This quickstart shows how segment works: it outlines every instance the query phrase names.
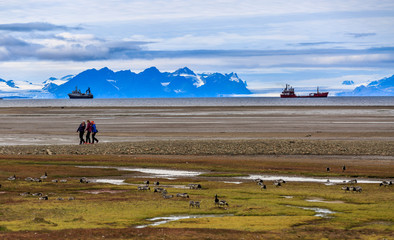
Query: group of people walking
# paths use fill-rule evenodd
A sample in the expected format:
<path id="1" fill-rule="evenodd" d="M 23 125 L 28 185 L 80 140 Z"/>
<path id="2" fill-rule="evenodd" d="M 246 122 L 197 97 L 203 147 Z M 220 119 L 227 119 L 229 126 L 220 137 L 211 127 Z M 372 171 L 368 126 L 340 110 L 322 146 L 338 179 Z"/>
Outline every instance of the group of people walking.
<path id="1" fill-rule="evenodd" d="M 87 120 L 87 125 L 84 120 L 82 122 L 77 130 L 78 133 L 79 131 L 80 144 L 94 144 L 95 140 L 98 144 L 99 140 L 95 137 L 98 131 L 96 125 L 94 121 Z M 86 131 L 86 141 L 84 138 L 84 134 Z M 90 138 L 91 136 L 92 134 L 92 139 Z"/>

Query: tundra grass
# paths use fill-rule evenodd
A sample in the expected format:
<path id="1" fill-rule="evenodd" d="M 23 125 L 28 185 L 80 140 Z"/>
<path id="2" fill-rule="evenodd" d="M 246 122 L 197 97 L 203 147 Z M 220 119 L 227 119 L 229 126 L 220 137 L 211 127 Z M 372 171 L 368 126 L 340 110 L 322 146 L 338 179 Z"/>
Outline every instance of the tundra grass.
<path id="1" fill-rule="evenodd" d="M 126 187 L 118 188 L 128 191 L 114 194 L 107 193 L 97 194 L 89 194 L 85 192 L 90 189 L 115 189 L 110 185 L 100 185 L 96 184 L 86 185 L 78 183 L 70 183 L 66 190 L 55 188 L 56 184 L 48 183 L 40 188 L 49 194 L 50 201 L 39 200 L 34 197 L 21 197 L 14 191 L 19 188 L 25 191 L 28 184 L 24 183 L 14 185 L 11 194 L 2 194 L 0 199 L 2 203 L 1 213 L 3 221 L 2 225 L 11 231 L 47 229 L 53 230 L 57 229 L 78 228 L 82 221 L 85 228 L 109 227 L 126 227 L 144 223 L 146 219 L 159 216 L 199 214 L 220 214 L 225 213 L 234 214 L 234 218 L 229 218 L 236 223 L 240 221 L 237 217 L 273 217 L 277 216 L 278 226 L 271 226 L 275 229 L 280 226 L 281 218 L 285 216 L 289 217 L 289 225 L 284 223 L 283 228 L 293 225 L 305 225 L 305 222 L 316 219 L 313 211 L 293 207 L 315 207 L 326 208 L 336 212 L 333 218 L 329 220 L 330 225 L 334 227 L 350 229 L 354 227 L 379 225 L 382 221 L 380 228 L 387 230 L 393 230 L 394 214 L 389 210 L 393 193 L 386 188 L 386 192 L 369 189 L 376 197 L 367 195 L 368 200 L 360 199 L 361 194 L 345 193 L 339 189 L 322 185 L 293 183 L 279 189 L 271 185 L 264 193 L 254 183 L 231 186 L 224 184 L 212 182 L 201 182 L 206 189 L 198 190 L 188 190 L 192 199 L 201 201 L 201 209 L 193 209 L 188 207 L 188 200 L 178 198 L 164 199 L 158 194 L 151 192 L 139 192 L 133 187 Z M 304 200 L 308 197 L 316 197 L 339 200 L 345 202 L 340 204 L 326 203 L 312 203 Z M 226 209 L 215 207 L 212 200 L 215 194 L 229 202 L 231 206 Z M 66 198 L 73 195 L 77 200 L 72 201 L 62 201 L 56 200 L 57 196 Z M 327 189 L 310 193 L 311 188 L 317 188 L 322 187 Z M 169 194 L 175 194 L 179 189 L 169 189 Z M 249 231 L 241 225 L 235 229 Z M 290 199 L 282 197 L 289 194 L 294 197 Z M 29 189 L 38 190 L 36 184 Z M 253 227 L 253 231 L 265 230 Z M 250 218 L 245 218 L 246 222 Z"/>
<path id="2" fill-rule="evenodd" d="M 323 231 L 355 231 L 362 236 L 373 232 L 374 236 L 383 238 L 394 232 L 394 215 L 392 204 L 394 197 L 394 187 L 380 187 L 376 184 L 357 184 L 363 187 L 362 193 L 343 192 L 340 185 L 327 186 L 317 183 L 288 182 L 281 187 L 276 187 L 269 181 L 265 182 L 267 189 L 263 190 L 253 181 L 240 184 L 233 184 L 209 180 L 199 181 L 203 188 L 195 190 L 167 187 L 169 195 L 184 192 L 189 193 L 190 199 L 176 198 L 164 199 L 161 195 L 152 191 L 138 191 L 136 186 L 101 184 L 96 183 L 80 184 L 78 178 L 83 176 L 104 177 L 125 174 L 113 169 L 83 169 L 68 165 L 40 165 L 24 163 L 24 164 L 3 163 L 0 174 L 3 179 L 16 173 L 19 177 L 17 181 L 0 180 L 0 204 L 1 232 L 32 231 L 46 230 L 55 231 L 70 229 L 117 229 L 128 228 L 151 223 L 146 219 L 175 215 L 232 215 L 230 216 L 181 220 L 157 226 L 167 228 L 192 228 L 231 229 L 248 232 L 261 232 L 295 234 L 304 234 L 307 228 L 327 229 Z M 185 185 L 196 180 L 194 178 L 170 180 L 160 179 L 161 185 Z M 334 213 L 327 218 L 315 217 L 315 212 L 301 207 L 330 209 Z M 23 177 L 32 176 L 37 177 L 47 170 L 50 177 L 42 183 L 25 182 Z M 50 198 L 47 202 L 32 196 L 23 197 L 19 194 L 25 192 L 42 192 Z M 216 194 L 229 203 L 229 207 L 216 207 L 213 200 Z M 189 208 L 189 200 L 201 201 L 201 208 Z M 55 177 L 63 177 L 68 179 L 68 183 L 51 183 Z M 125 182 L 142 183 L 142 179 L 137 179 L 130 177 Z M 308 202 L 307 199 L 321 199 L 323 202 Z M 69 202 L 68 197 L 73 197 L 76 199 Z M 66 200 L 57 200 L 60 196 Z M 284 198 L 289 195 L 293 198 Z"/>
<path id="3" fill-rule="evenodd" d="M 0 177 L 6 176 L 6 172 L 11 162 L 14 167 L 26 165 L 44 169 L 48 167 L 56 168 L 58 166 L 68 166 L 72 167 L 77 165 L 94 166 L 120 166 L 148 168 L 162 168 L 188 170 L 204 171 L 208 174 L 215 174 L 219 173 L 230 174 L 246 174 L 253 173 L 298 175 L 324 177 L 326 176 L 335 177 L 364 177 L 387 178 L 393 178 L 394 166 L 389 158 L 380 160 L 372 158 L 364 159 L 357 159 L 340 156 L 336 160 L 329 156 L 326 157 L 322 156 L 256 156 L 151 156 L 147 155 L 139 156 L 130 155 L 108 156 L 97 155 L 73 156 L 63 156 L 59 155 L 53 156 L 0 156 Z M 347 166 L 347 170 L 343 172 L 342 168 L 343 164 Z M 331 171 L 327 172 L 325 167 L 331 167 Z"/>
<path id="4" fill-rule="evenodd" d="M 219 218 L 208 218 L 190 219 L 186 219 L 178 221 L 165 224 L 164 227 L 175 228 L 204 228 L 225 229 L 229 229 L 247 231 L 255 232 L 258 231 L 264 231 L 281 230 L 289 228 L 297 224 L 302 225 L 317 219 L 317 217 L 305 216 L 227 216 Z"/>

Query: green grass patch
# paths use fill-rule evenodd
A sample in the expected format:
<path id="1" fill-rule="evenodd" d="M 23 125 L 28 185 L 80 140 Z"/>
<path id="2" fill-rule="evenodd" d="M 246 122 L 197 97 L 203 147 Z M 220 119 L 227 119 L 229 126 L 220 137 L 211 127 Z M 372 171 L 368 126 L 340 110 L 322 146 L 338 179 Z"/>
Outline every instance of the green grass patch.
<path id="1" fill-rule="evenodd" d="M 196 219 L 186 219 L 174 222 L 171 222 L 159 227 L 180 228 L 206 228 L 223 229 L 227 229 L 247 231 L 255 232 L 260 231 L 268 231 L 285 229 L 290 227 L 296 224 L 304 224 L 310 221 L 318 219 L 317 217 L 305 216 L 227 216 L 223 217 L 202 218 Z"/>
<path id="2" fill-rule="evenodd" d="M 0 231 L 7 231 L 8 230 L 5 226 L 1 226 L 0 224 Z"/>
<path id="3" fill-rule="evenodd" d="M 33 161 L 30 165 L 26 160 L 23 164 L 3 163 L 1 173 L 4 178 L 0 180 L 2 194 L 0 194 L 0 210 L 1 222 L 0 231 L 28 231 L 74 229 L 85 229 L 106 228 L 110 229 L 127 228 L 150 223 L 149 218 L 177 215 L 227 215 L 232 214 L 233 216 L 191 219 L 177 221 L 157 226 L 169 228 L 194 228 L 231 229 L 249 232 L 272 231 L 286 232 L 289 228 L 296 233 L 302 232 L 308 228 L 318 228 L 333 232 L 344 231 L 393 231 L 394 215 L 391 205 L 394 198 L 393 187 L 382 188 L 377 184 L 356 184 L 363 187 L 362 193 L 347 193 L 341 190 L 341 185 L 328 186 L 318 183 L 289 182 L 280 187 L 274 187 L 270 181 L 266 181 L 267 189 L 263 191 L 252 181 L 241 184 L 231 184 L 218 181 L 213 177 L 232 177 L 245 176 L 243 168 L 239 171 L 209 173 L 203 177 L 212 176 L 212 179 L 160 179 L 160 184 L 165 185 L 169 195 L 175 196 L 165 200 L 161 195 L 152 191 L 138 191 L 136 186 L 124 185 L 120 186 L 96 183 L 80 184 L 77 176 L 88 176 L 103 178 L 113 175 L 121 175 L 127 173 L 111 169 L 78 168 L 70 165 L 37 165 Z M 174 169 L 182 165 L 179 169 L 194 170 L 196 166 L 200 168 L 206 168 L 205 163 L 186 164 L 179 161 L 175 164 L 165 163 L 159 165 Z M 315 216 L 314 210 L 306 210 L 298 207 L 319 208 L 328 209 L 337 213 L 325 219 Z M 42 183 L 25 182 L 23 176 L 40 176 L 44 171 L 48 171 L 49 178 Z M 18 195 L 24 192 L 42 192 L 49 197 L 48 201 L 38 200 L 38 197 L 29 196 L 25 197 Z M 199 182 L 203 188 L 198 190 L 178 188 L 191 182 Z M 214 205 L 214 196 L 216 195 L 229 203 L 228 207 L 218 207 Z M 49 180 L 62 175 L 68 179 L 68 183 L 53 183 Z M 201 208 L 189 208 L 189 200 L 200 201 Z M 142 179 L 127 176 L 127 182 L 137 184 L 142 183 Z M 19 178 L 16 182 L 3 180 L 15 173 Z M 189 193 L 190 199 L 176 197 L 176 193 Z M 308 202 L 307 199 L 322 199 L 322 202 Z M 154 165 L 154 161 L 144 165 L 140 162 L 141 166 Z M 67 197 L 75 197 L 74 201 L 69 201 Z M 74 165 L 85 165 L 84 162 L 78 162 Z M 282 196 L 293 196 L 286 199 Z M 56 200 L 60 197 L 66 200 Z"/>

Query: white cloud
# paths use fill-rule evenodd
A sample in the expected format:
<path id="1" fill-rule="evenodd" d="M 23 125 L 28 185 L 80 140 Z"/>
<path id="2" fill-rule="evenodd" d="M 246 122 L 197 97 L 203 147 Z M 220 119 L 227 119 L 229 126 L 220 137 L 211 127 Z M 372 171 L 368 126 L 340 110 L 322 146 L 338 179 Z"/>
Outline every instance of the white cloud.
<path id="1" fill-rule="evenodd" d="M 145 41 L 152 41 L 152 43 L 145 45 L 151 50 L 192 50 L 196 49 L 213 50 L 243 49 L 261 49 L 267 42 L 276 41 L 282 42 L 297 41 L 301 41 L 305 40 L 305 37 L 296 34 L 291 36 L 278 34 L 263 34 L 259 35 L 252 33 L 249 35 L 243 35 L 234 33 L 218 32 L 219 33 L 208 35 L 199 35 L 189 34 L 172 38 L 160 39 L 150 39 L 146 38 Z"/>
<path id="2" fill-rule="evenodd" d="M 64 40 L 71 41 L 79 42 L 82 41 L 86 41 L 93 42 L 91 41 L 98 42 L 96 37 L 92 34 L 78 34 L 67 32 L 63 32 L 55 35 L 57 37 L 63 38 Z"/>
<path id="3" fill-rule="evenodd" d="M 346 63 L 347 64 L 356 63 L 373 62 L 377 62 L 389 60 L 394 60 L 394 56 L 391 54 L 361 54 L 355 55 L 349 54 L 349 55 L 327 56 L 319 56 L 313 57 L 308 61 L 311 63 L 330 65 L 337 64 L 342 64 Z"/>
<path id="4" fill-rule="evenodd" d="M 52 1 L 46 0 L 26 0 L 22 3 L 19 1 L 4 1 L 0 2 L 0 22 L 7 23 L 23 19 L 25 21 L 48 21 L 56 23 L 78 23 L 82 22 L 89 23 L 112 21 L 153 20 L 192 18 L 204 18 L 230 16 L 232 17 L 264 15 L 268 16 L 301 13 L 316 13 L 346 11 L 356 11 L 383 10 L 392 9 L 394 4 L 391 0 L 379 1 L 370 1 L 366 0 L 360 1 L 353 0 L 347 1 L 336 0 L 328 1 L 322 0 L 290 1 L 286 0 L 276 1 L 267 0 L 263 1 L 246 0 L 242 1 L 234 0 L 197 0 L 188 1 L 176 0 L 132 0 L 134 1 L 124 0 L 92 1 L 86 0 Z"/>
<path id="5" fill-rule="evenodd" d="M 4 47 L 0 46 L 0 60 L 5 59 L 7 59 L 9 57 L 9 53 L 7 49 Z"/>
<path id="6" fill-rule="evenodd" d="M 345 68 L 353 70 L 361 69 L 373 72 L 380 76 L 392 69 L 393 53 L 388 50 L 384 52 L 366 51 L 370 48 L 393 47 L 394 29 L 394 2 L 390 0 L 331 0 L 308 0 L 304 1 L 288 0 L 273 1 L 237 0 L 193 0 L 189 1 L 177 0 L 112 0 L 106 1 L 72 0 L 66 1 L 27 0 L 23 1 L 0 1 L 0 24 L 8 24 L 8 30 L 0 30 L 8 45 L 0 45 L 0 72 L 3 78 L 42 81 L 51 76 L 59 77 L 68 74 L 76 74 L 88 68 L 108 67 L 115 70 L 131 69 L 139 72 L 150 66 L 156 66 L 162 71 L 170 71 L 186 66 L 197 72 L 237 72 L 242 79 L 242 74 L 292 73 L 297 74 L 298 69 L 313 70 L 323 68 L 328 71 L 332 67 L 332 72 L 341 71 Z M 222 50 L 228 52 L 195 56 L 179 50 Z M 31 32 L 13 32 L 10 26 L 15 26 L 19 23 L 28 23 L 22 26 L 36 26 Z M 251 79 L 249 85 L 255 87 L 264 80 Z M 327 53 L 314 53 L 313 49 L 327 48 Z M 237 54 L 227 50 L 252 50 Z M 338 79 L 330 78 L 329 84 L 337 84 Z M 40 31 L 37 24 L 49 29 Z M 360 75 L 354 75 L 360 81 L 364 78 Z M 366 49 L 365 53 L 351 51 Z M 253 50 L 261 52 L 253 55 Z M 350 74 L 343 74 L 345 79 Z M 344 52 L 338 53 L 341 48 Z"/>

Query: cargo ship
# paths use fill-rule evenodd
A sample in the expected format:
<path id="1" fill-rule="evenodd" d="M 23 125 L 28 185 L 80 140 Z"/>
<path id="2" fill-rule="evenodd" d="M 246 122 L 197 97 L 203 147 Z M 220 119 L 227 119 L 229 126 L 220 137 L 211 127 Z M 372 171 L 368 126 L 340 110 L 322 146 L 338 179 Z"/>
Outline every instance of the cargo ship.
<path id="1" fill-rule="evenodd" d="M 319 92 L 319 88 L 317 86 L 317 92 L 315 93 L 311 93 L 307 95 L 296 95 L 294 89 L 294 88 L 287 84 L 286 83 L 286 87 L 282 92 L 280 96 L 282 98 L 309 98 L 318 97 L 320 98 L 327 97 L 329 92 Z"/>
<path id="2" fill-rule="evenodd" d="M 68 95 L 70 99 L 88 99 L 93 98 L 93 94 L 91 92 L 89 86 L 85 93 L 82 93 L 76 86 L 76 89 L 70 93 Z"/>

